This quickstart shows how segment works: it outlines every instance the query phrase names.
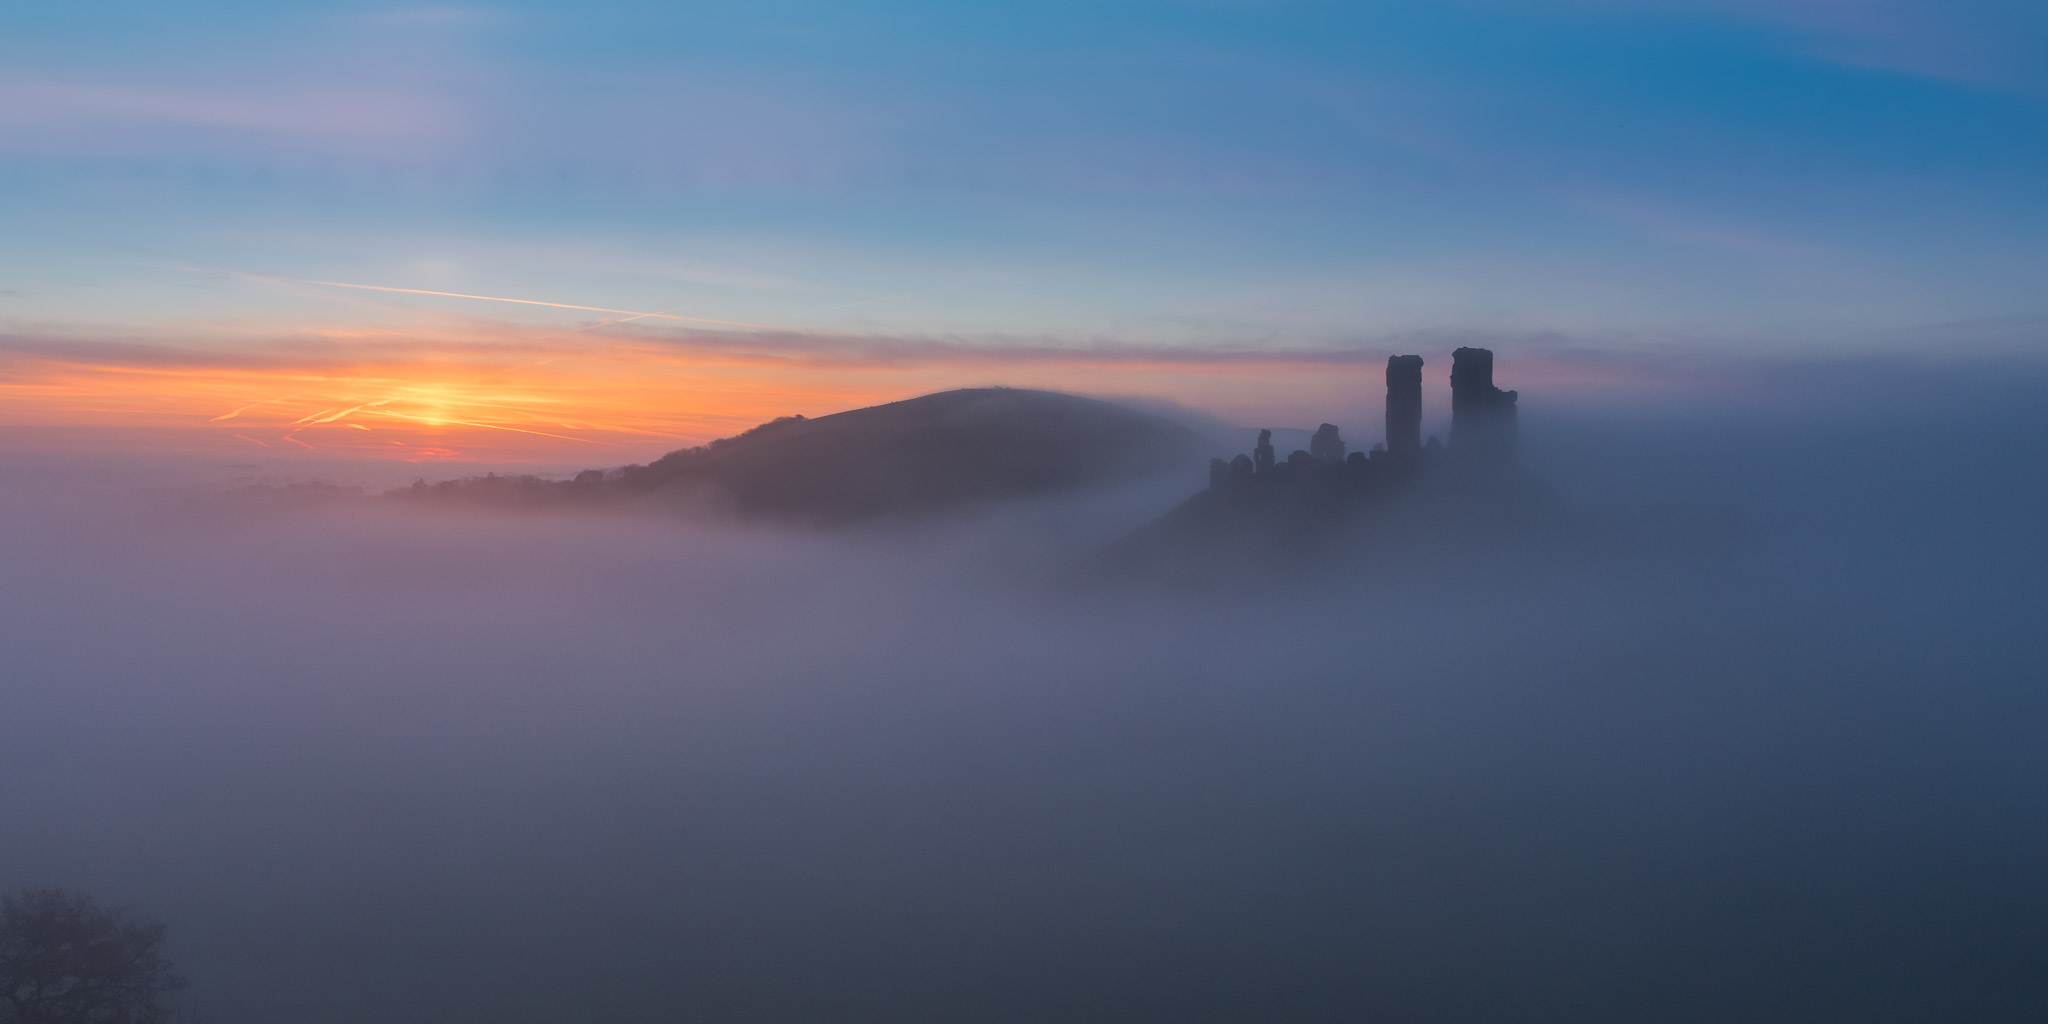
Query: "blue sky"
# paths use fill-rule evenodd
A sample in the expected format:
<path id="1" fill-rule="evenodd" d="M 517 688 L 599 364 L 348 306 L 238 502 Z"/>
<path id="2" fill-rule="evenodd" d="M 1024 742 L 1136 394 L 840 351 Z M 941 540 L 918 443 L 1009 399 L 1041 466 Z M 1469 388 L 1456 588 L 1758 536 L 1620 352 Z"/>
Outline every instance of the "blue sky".
<path id="1" fill-rule="evenodd" d="M 1938 344 L 2035 345 L 2048 304 L 2048 10 L 2039 4 L 1902 0 L 1459 0 L 1439 3 L 541 4 L 464 7 L 88 2 L 10 7 L 0 55 L 0 330 L 41 335 L 206 338 L 399 323 L 415 309 L 475 311 L 461 299 L 378 299 L 277 278 L 368 283 L 957 342 L 1210 348 L 1359 346 L 1426 332 L 1550 334 L 1615 348 L 1841 349 Z"/>

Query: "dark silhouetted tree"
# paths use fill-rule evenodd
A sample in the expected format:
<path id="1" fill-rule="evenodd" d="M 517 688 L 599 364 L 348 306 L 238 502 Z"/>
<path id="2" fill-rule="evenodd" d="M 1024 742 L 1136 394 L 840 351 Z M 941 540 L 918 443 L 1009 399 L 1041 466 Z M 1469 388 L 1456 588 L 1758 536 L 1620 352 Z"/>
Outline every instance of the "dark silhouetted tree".
<path id="1" fill-rule="evenodd" d="M 162 996 L 184 986 L 160 948 L 166 931 L 162 924 L 133 920 L 124 909 L 104 908 L 86 895 L 40 886 L 19 890 L 0 898 L 0 1024 L 162 1024 L 173 1017 Z"/>

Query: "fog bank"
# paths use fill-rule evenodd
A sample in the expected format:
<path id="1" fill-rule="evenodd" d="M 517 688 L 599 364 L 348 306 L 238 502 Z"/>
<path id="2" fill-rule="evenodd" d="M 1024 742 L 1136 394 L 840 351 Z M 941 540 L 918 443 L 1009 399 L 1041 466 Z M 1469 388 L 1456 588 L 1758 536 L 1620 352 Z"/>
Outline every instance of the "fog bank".
<path id="1" fill-rule="evenodd" d="M 1803 411 L 1526 410 L 1526 460 L 1579 522 L 1643 523 L 1677 510 L 1726 509 L 1740 525 L 1733 544 L 1446 561 L 1436 573 L 1275 593 L 1076 592 L 1060 570 L 1172 502 L 1154 489 L 1086 495 L 905 529 L 808 534 L 612 515 L 491 515 L 359 505 L 242 509 L 84 466 L 18 465 L 0 508 L 0 647 L 7 661 L 0 797 L 0 883 L 74 885 L 161 916 L 207 1021 L 918 1020 L 1878 1021 L 2037 1020 L 2048 1004 L 2048 908 L 2044 661 L 2041 507 L 2048 421 L 2031 400 L 1898 372 L 1853 399 Z"/>

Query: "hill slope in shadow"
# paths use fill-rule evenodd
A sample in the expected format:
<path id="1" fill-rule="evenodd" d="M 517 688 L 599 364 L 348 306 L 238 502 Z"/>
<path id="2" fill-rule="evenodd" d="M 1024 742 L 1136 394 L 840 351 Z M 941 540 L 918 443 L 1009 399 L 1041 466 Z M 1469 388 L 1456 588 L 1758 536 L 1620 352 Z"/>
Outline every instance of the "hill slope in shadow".
<path id="1" fill-rule="evenodd" d="M 398 494 L 423 498 L 463 498 L 523 505 L 577 504 L 639 499 L 723 512 L 745 519 L 836 525 L 887 518 L 931 515 L 979 502 L 1027 497 L 1089 486 L 1126 482 L 1165 472 L 1197 472 L 1209 446 L 1197 433 L 1168 419 L 1100 400 L 1036 390 L 985 388 L 957 390 L 814 418 L 785 417 L 703 446 L 673 452 L 649 464 L 583 472 L 568 482 L 524 477 L 488 477 L 413 488 Z"/>

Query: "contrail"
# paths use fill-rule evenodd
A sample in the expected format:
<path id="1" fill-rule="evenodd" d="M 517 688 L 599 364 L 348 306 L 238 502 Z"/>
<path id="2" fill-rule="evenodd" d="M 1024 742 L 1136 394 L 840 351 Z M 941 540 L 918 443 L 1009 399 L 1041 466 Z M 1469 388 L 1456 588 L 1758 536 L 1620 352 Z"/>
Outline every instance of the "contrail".
<path id="1" fill-rule="evenodd" d="M 377 409 L 376 414 L 429 423 L 450 423 L 458 425 L 525 433 L 605 446 L 614 446 L 607 442 L 572 436 L 489 423 L 451 419 L 431 418 L 382 409 Z"/>
<path id="2" fill-rule="evenodd" d="M 232 270 L 214 271 L 251 279 L 380 292 L 456 298 L 625 315 L 634 319 L 650 318 L 797 333 L 815 333 L 804 329 L 753 322 L 737 321 L 681 315 L 668 312 L 650 312 L 488 295 L 287 277 Z M 204 269 L 187 267 L 183 269 L 200 270 Z"/>

